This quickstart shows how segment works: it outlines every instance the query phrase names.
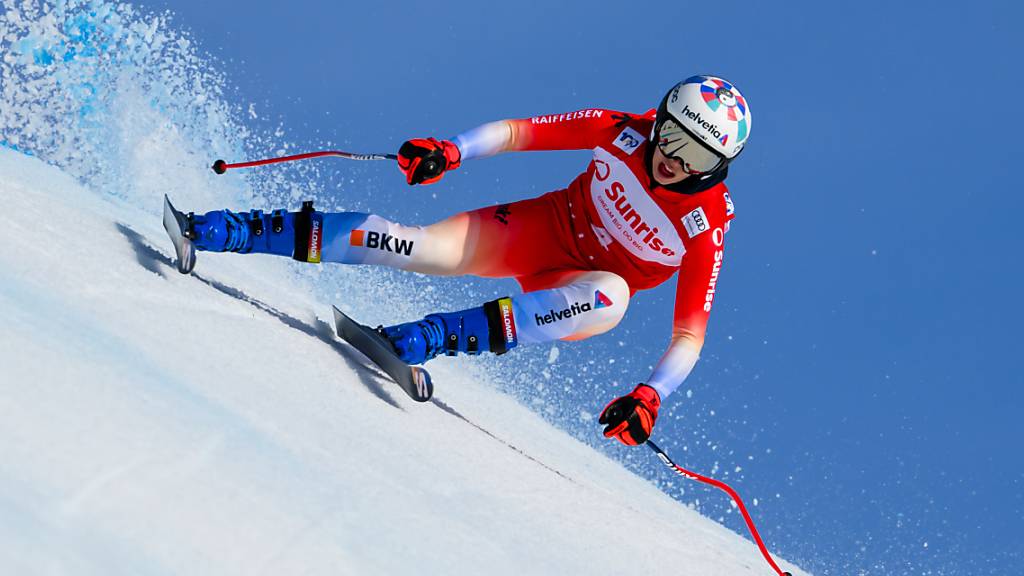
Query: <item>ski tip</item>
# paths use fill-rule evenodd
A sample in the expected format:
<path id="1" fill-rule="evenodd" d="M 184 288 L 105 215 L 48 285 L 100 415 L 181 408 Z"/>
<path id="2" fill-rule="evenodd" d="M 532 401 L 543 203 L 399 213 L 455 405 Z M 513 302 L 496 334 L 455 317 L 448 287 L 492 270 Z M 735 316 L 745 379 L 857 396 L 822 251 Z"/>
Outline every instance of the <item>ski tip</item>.
<path id="1" fill-rule="evenodd" d="M 335 324 L 336 331 L 340 337 L 341 334 L 340 325 L 341 320 L 346 316 L 341 312 L 337 306 L 332 305 L 333 313 Z"/>
<path id="2" fill-rule="evenodd" d="M 177 270 L 183 274 L 188 274 L 193 270 L 196 261 L 194 248 L 191 242 L 184 234 L 184 216 L 174 208 L 166 193 L 164 199 L 163 225 L 174 246 L 177 259 Z"/>

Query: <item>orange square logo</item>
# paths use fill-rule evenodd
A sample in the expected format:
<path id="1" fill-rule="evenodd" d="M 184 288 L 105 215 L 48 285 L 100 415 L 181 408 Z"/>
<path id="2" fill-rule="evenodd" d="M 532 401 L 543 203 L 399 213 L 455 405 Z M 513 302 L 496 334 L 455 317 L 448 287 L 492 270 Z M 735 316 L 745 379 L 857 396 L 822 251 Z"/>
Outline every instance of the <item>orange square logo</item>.
<path id="1" fill-rule="evenodd" d="M 350 237 L 350 245 L 357 246 L 364 246 L 365 230 L 352 230 Z"/>

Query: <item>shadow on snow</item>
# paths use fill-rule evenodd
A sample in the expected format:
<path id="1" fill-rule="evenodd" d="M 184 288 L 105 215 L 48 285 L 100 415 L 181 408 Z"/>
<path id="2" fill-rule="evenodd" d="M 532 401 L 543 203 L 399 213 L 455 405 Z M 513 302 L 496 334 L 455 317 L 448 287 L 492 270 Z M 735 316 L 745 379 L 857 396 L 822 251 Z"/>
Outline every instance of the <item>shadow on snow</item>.
<path id="1" fill-rule="evenodd" d="M 193 271 L 190 276 L 225 295 L 253 306 L 262 312 L 275 318 L 287 326 L 319 340 L 334 349 L 360 376 L 359 380 L 373 394 L 381 400 L 395 408 L 403 409 L 383 387 L 380 380 L 391 381 L 383 373 L 359 360 L 358 354 L 336 338 L 333 326 L 316 318 L 314 326 L 277 309 L 270 305 L 238 289 L 201 275 Z M 178 272 L 173 259 L 151 246 L 144 237 L 123 223 L 116 223 L 116 229 L 127 239 L 134 251 L 138 264 L 145 269 L 166 279 L 168 269 L 175 276 Z"/>

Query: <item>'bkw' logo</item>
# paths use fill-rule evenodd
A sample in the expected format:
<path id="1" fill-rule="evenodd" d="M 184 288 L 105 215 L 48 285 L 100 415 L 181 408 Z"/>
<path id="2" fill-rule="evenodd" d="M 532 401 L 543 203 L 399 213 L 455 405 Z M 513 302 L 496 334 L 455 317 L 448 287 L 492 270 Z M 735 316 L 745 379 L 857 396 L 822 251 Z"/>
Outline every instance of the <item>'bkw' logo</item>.
<path id="1" fill-rule="evenodd" d="M 407 256 L 410 255 L 414 245 L 414 241 L 402 240 L 386 233 L 380 233 L 372 231 L 357 230 L 352 231 L 350 235 L 350 245 L 377 249 Z"/>

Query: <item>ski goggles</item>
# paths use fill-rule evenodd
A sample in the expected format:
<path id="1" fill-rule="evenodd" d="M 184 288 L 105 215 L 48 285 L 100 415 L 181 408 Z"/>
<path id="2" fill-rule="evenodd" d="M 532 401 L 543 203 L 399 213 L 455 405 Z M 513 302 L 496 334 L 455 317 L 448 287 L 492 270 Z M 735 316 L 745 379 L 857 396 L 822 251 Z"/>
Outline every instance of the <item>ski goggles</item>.
<path id="1" fill-rule="evenodd" d="M 683 172 L 692 175 L 706 174 L 713 171 L 721 166 L 725 162 L 725 158 L 709 149 L 706 145 L 681 126 L 671 118 L 666 118 L 657 129 L 657 143 L 660 150 L 666 157 L 677 159 L 681 163 Z"/>

